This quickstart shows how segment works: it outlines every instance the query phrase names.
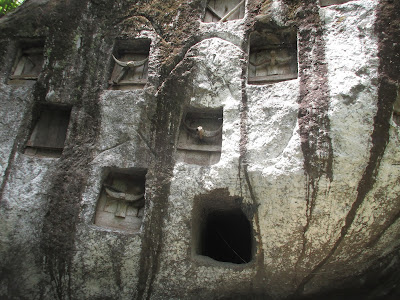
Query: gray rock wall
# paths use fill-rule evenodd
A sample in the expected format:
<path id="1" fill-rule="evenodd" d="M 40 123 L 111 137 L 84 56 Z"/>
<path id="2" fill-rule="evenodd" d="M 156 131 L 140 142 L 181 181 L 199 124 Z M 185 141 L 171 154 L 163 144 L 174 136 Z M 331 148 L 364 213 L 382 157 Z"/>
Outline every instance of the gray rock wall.
<path id="1" fill-rule="evenodd" d="M 201 22 L 208 4 L 201 0 L 163 1 L 79 1 L 27 0 L 20 8 L 0 19 L 0 174 L 0 242 L 0 296 L 6 299 L 254 299 L 397 299 L 400 293 L 399 252 L 400 246 L 399 129 L 398 112 L 392 106 L 400 100 L 399 3 L 395 1 L 355 0 L 340 4 L 287 0 L 246 0 L 244 18 L 219 22 Z M 203 234 L 213 213 L 221 219 L 227 214 L 233 237 L 244 234 L 233 211 L 239 211 L 250 224 L 250 262 L 238 263 L 216 260 L 204 253 L 210 232 Z M 64 147 L 59 157 L 27 154 L 26 147 L 43 105 L 70 106 L 71 114 Z M 132 85 L 122 89 L 109 81 L 115 64 L 111 54 L 118 55 L 131 40 L 150 39 L 147 82 L 144 87 Z M 106 183 L 113 174 L 140 176 L 146 174 L 144 207 L 135 208 L 129 203 L 126 218 L 115 217 L 121 228 L 96 224 L 96 217 L 100 212 L 113 219 L 117 202 L 106 195 Z M 293 31 L 298 74 L 274 74 L 276 67 L 286 64 L 284 55 L 255 67 L 268 74 L 264 81 L 249 83 L 248 60 L 254 44 L 250 34 L 255 31 L 266 33 L 264 47 L 286 47 Z M 19 49 L 34 39 L 43 40 L 44 62 L 36 80 L 12 80 Z M 222 118 L 221 147 L 214 138 L 202 139 L 183 124 L 187 111 L 202 117 L 207 135 L 207 114 L 221 110 Z M 240 259 L 241 245 L 237 249 L 219 233 L 226 251 Z M 138 222 L 140 229 L 124 229 L 124 222 Z M 103 210 L 98 204 L 101 196 L 111 200 Z M 181 146 L 182 137 L 191 134 L 185 145 Z"/>

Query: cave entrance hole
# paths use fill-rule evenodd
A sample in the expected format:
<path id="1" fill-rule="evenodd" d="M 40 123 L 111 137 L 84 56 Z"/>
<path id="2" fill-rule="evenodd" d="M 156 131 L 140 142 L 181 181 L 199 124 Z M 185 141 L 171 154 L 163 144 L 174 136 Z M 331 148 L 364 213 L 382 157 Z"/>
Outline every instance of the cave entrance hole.
<path id="1" fill-rule="evenodd" d="M 204 216 L 200 234 L 199 252 L 198 254 L 209 257 L 217 261 L 238 264 L 242 264 L 249 263 L 252 258 L 252 229 L 249 221 L 242 211 L 238 207 L 233 209 L 225 210 L 211 210 Z"/>

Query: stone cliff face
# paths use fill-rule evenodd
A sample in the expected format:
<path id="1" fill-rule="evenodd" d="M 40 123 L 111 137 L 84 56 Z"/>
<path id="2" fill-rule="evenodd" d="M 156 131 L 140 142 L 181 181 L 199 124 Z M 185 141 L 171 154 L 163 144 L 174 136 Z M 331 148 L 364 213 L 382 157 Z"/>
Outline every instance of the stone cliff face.
<path id="1" fill-rule="evenodd" d="M 327 1 L 267 0 L 227 1 L 183 0 L 179 1 L 27 0 L 20 8 L 0 19 L 0 139 L 0 210 L 0 297 L 7 299 L 357 299 L 398 299 L 400 292 L 400 33 L 400 1 L 382 0 Z"/>

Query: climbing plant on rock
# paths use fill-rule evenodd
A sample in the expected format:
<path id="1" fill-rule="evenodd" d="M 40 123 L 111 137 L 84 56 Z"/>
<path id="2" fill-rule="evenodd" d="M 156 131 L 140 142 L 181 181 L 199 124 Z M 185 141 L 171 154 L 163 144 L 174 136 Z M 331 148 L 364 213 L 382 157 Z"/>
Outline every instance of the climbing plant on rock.
<path id="1" fill-rule="evenodd" d="M 0 16 L 2 16 L 6 14 L 8 12 L 12 10 L 22 4 L 24 0 L 0 0 Z"/>

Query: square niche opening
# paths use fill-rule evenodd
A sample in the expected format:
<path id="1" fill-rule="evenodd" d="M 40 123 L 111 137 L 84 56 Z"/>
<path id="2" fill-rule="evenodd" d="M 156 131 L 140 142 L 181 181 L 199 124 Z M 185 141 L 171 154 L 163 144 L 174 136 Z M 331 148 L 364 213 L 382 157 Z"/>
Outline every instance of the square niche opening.
<path id="1" fill-rule="evenodd" d="M 320 5 L 321 7 L 337 4 L 342 4 L 350 1 L 352 0 L 320 0 Z"/>
<path id="2" fill-rule="evenodd" d="M 63 150 L 69 124 L 71 111 L 71 107 L 67 106 L 60 106 L 43 104 L 38 107 L 38 117 L 34 122 L 34 126 L 30 137 L 25 146 L 25 154 L 43 157 L 54 157 L 56 158 L 61 156 Z"/>
<path id="3" fill-rule="evenodd" d="M 20 80 L 37 80 L 38 77 L 42 69 L 44 59 L 43 55 L 44 41 L 42 40 L 30 40 L 28 41 L 21 41 L 19 47 L 15 62 L 14 63 L 11 74 L 10 79 L 11 82 L 16 82 Z"/>
<path id="4" fill-rule="evenodd" d="M 243 212 L 240 207 L 226 201 L 217 198 L 213 199 L 209 198 L 203 203 L 194 207 L 193 214 L 193 230 L 192 235 L 194 251 L 195 255 L 208 257 L 218 262 L 238 264 L 246 264 L 252 261 L 253 255 L 253 235 L 251 223 Z"/>
<path id="5" fill-rule="evenodd" d="M 140 231 L 144 213 L 145 197 L 145 176 L 147 171 L 143 169 L 128 170 L 120 169 L 110 171 L 103 183 L 97 205 L 94 224 L 98 226 L 127 231 L 134 232 Z"/>
<path id="6" fill-rule="evenodd" d="M 297 78 L 298 74 L 297 59 L 297 35 L 295 30 L 266 30 L 253 32 L 250 36 L 250 43 L 248 69 L 248 82 L 252 84 L 260 84 L 283 81 Z"/>
<path id="7" fill-rule="evenodd" d="M 210 165 L 218 163 L 221 157 L 222 137 L 223 115 L 222 108 L 210 110 L 191 108 L 193 109 L 187 109 L 183 115 L 179 133 L 177 149 L 177 160 L 190 164 L 205 165 Z"/>
<path id="8" fill-rule="evenodd" d="M 117 40 L 114 52 L 112 55 L 114 63 L 113 69 L 109 83 L 110 89 L 119 90 L 142 89 L 147 82 L 148 76 L 148 63 L 151 40 L 149 39 L 139 39 L 135 40 Z"/>
<path id="9" fill-rule="evenodd" d="M 245 0 L 208 0 L 205 13 L 203 20 L 203 22 L 207 23 L 216 22 L 222 22 L 232 20 L 241 19 L 244 17 L 245 9 Z"/>

